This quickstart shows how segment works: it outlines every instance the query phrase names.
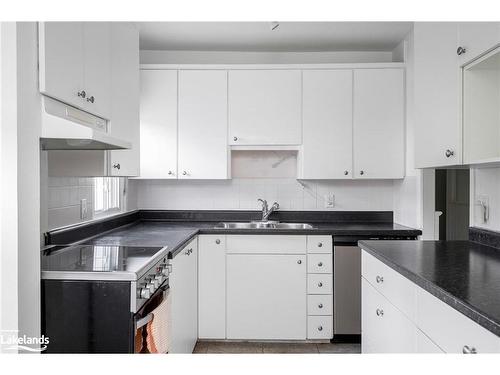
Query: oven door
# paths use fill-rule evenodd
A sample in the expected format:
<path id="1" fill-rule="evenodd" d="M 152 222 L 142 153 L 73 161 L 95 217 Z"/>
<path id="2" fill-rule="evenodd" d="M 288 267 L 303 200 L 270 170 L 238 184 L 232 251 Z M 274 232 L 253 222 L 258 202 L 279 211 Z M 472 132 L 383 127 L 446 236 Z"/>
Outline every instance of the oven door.
<path id="1" fill-rule="evenodd" d="M 160 353 L 164 352 L 169 340 L 170 302 L 169 296 L 170 292 L 169 286 L 167 281 L 154 293 L 134 316 L 135 339 L 134 348 L 134 353 Z"/>

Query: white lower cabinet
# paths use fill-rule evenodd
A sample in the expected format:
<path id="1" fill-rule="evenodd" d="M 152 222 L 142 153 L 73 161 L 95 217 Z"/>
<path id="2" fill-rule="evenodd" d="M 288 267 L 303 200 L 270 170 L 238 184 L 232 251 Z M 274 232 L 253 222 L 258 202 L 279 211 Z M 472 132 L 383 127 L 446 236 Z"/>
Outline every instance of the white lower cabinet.
<path id="1" fill-rule="evenodd" d="M 198 265 L 198 334 L 200 339 L 225 339 L 226 331 L 226 242 L 224 235 L 199 235 L 199 242 Z"/>
<path id="2" fill-rule="evenodd" d="M 294 254 L 294 255 L 232 254 L 227 256 L 227 339 L 279 339 L 302 340 L 306 338 L 306 260 L 305 255 Z"/>
<path id="3" fill-rule="evenodd" d="M 198 253 L 197 238 L 195 238 L 182 249 L 171 261 L 172 267 L 172 271 L 170 275 L 169 284 L 171 291 L 171 302 L 172 306 L 171 315 L 172 322 L 171 341 L 171 353 L 192 353 L 198 338 L 198 303 L 197 260 Z"/>
<path id="4" fill-rule="evenodd" d="M 367 281 L 363 277 L 362 282 L 362 353 L 410 353 L 415 352 L 416 336 L 416 327 L 404 314 L 395 307 Z"/>
<path id="5" fill-rule="evenodd" d="M 397 352 L 414 353 L 462 353 L 466 354 L 477 353 L 500 353 L 500 338 L 476 323 L 466 316 L 388 267 L 367 252 L 363 250 L 362 287 L 362 353 L 393 353 Z"/>

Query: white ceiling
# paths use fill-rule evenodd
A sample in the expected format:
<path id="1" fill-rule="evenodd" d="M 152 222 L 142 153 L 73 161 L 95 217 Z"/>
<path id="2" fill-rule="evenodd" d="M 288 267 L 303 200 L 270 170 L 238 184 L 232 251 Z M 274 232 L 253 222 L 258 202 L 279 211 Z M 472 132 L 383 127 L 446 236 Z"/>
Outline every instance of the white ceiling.
<path id="1" fill-rule="evenodd" d="M 140 49 L 161 50 L 225 51 L 291 51 L 295 52 L 306 51 L 387 51 L 392 49 L 402 40 L 412 27 L 412 22 L 281 22 L 279 27 L 275 31 L 271 31 L 271 22 L 140 22 L 139 26 L 140 30 Z"/>

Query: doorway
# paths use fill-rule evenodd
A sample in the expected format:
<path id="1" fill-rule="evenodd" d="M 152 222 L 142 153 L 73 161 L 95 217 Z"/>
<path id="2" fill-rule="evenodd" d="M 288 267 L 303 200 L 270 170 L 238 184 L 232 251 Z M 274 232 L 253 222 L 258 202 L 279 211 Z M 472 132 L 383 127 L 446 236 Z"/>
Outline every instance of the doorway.
<path id="1" fill-rule="evenodd" d="M 441 211 L 439 218 L 439 235 L 434 236 L 440 240 L 468 240 L 469 216 L 469 209 L 470 173 L 469 169 L 436 169 L 435 174 L 435 210 L 438 216 Z M 436 231 L 438 230 L 436 225 Z"/>

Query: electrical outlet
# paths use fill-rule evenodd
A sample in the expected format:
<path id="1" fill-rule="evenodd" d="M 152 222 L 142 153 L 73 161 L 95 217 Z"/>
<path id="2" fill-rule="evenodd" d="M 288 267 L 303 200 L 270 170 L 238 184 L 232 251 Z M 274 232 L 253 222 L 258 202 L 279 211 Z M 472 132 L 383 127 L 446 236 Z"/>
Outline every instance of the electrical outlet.
<path id="1" fill-rule="evenodd" d="M 484 224 L 488 223 L 489 219 L 489 197 L 485 195 L 478 195 L 476 199 L 476 202 L 479 207 L 480 221 Z"/>
<path id="2" fill-rule="evenodd" d="M 335 206 L 335 196 L 333 193 L 329 193 L 324 195 L 325 208 L 334 208 Z"/>
<path id="3" fill-rule="evenodd" d="M 80 202 L 80 218 L 83 220 L 87 219 L 87 212 L 88 214 L 87 205 L 87 199 L 81 199 Z"/>

